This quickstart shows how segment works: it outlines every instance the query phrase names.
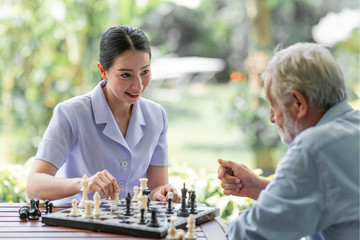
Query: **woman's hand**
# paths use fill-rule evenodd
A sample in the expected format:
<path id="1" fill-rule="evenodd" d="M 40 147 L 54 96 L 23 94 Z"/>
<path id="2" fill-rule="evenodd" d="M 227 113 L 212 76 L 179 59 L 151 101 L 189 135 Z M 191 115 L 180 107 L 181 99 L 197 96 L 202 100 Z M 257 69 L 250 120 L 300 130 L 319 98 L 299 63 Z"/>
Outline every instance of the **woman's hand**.
<path id="1" fill-rule="evenodd" d="M 166 185 L 154 189 L 154 192 L 152 196 L 153 200 L 158 201 L 167 201 L 169 191 L 173 193 L 173 202 L 181 203 L 181 198 L 178 194 L 176 189 L 172 186 L 170 184 L 166 184 Z"/>
<path id="2" fill-rule="evenodd" d="M 94 192 L 99 192 L 101 196 L 105 196 L 107 198 L 115 199 L 115 195 L 120 193 L 120 188 L 118 187 L 116 179 L 106 170 L 102 170 L 104 171 L 99 172 L 88 178 L 88 181 L 89 193 Z"/>

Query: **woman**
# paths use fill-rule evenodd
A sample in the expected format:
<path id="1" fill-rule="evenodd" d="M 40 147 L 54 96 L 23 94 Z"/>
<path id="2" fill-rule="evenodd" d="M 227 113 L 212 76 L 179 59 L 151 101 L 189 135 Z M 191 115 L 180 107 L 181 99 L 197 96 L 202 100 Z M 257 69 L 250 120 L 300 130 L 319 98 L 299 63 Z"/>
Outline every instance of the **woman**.
<path id="1" fill-rule="evenodd" d="M 103 80 L 90 92 L 84 95 L 75 97 L 59 104 L 55 108 L 52 118 L 40 144 L 32 167 L 27 180 L 26 191 L 29 198 L 36 198 L 53 200 L 60 199 L 57 204 L 70 202 L 74 198 L 81 200 L 81 182 L 83 174 L 87 174 L 89 183 L 89 193 L 99 192 L 103 197 L 114 199 L 116 194 L 124 198 L 128 191 L 132 193 L 134 185 L 139 185 L 139 178 L 148 177 L 148 186 L 152 191 L 149 197 L 153 200 L 165 201 L 168 192 L 174 192 L 174 201 L 181 201 L 175 190 L 168 182 L 168 159 L 166 134 L 168 125 L 165 110 L 160 105 L 140 97 L 151 81 L 151 71 L 150 67 L 151 51 L 148 39 L 140 29 L 128 26 L 111 27 L 103 34 L 100 45 L 100 56 L 98 67 Z"/>

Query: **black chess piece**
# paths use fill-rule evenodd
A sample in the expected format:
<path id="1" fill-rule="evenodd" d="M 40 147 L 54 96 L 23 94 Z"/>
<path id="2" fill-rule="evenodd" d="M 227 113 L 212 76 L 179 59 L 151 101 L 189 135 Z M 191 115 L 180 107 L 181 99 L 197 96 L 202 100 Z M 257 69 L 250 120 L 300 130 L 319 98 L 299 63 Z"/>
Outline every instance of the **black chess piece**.
<path id="1" fill-rule="evenodd" d="M 196 196 L 195 191 L 192 191 L 192 192 L 189 199 L 190 201 L 190 214 L 197 214 L 198 212 L 196 210 L 196 200 L 195 202 Z"/>
<path id="2" fill-rule="evenodd" d="M 146 224 L 145 217 L 144 216 L 145 212 L 145 208 L 140 208 L 140 215 L 139 224 Z"/>
<path id="3" fill-rule="evenodd" d="M 160 226 L 157 219 L 157 211 L 156 209 L 152 209 L 150 210 L 151 214 L 151 219 L 149 223 L 147 223 L 147 226 L 152 227 L 158 227 Z"/>
<path id="4" fill-rule="evenodd" d="M 124 214 L 126 216 L 132 216 L 133 214 L 131 211 L 130 205 L 131 203 L 131 198 L 130 193 L 128 193 L 125 199 L 126 203 L 126 210 Z"/>
<path id="5" fill-rule="evenodd" d="M 48 213 L 52 213 L 53 203 L 51 202 L 49 202 L 48 207 Z"/>
<path id="6" fill-rule="evenodd" d="M 190 215 L 186 205 L 186 199 L 187 189 L 185 187 L 185 182 L 182 189 L 181 188 L 182 195 L 182 199 L 181 206 L 178 212 L 177 213 L 178 216 L 184 217 L 188 217 Z"/>
<path id="7" fill-rule="evenodd" d="M 29 212 L 29 216 L 28 219 L 31 220 L 39 220 L 40 216 L 41 216 L 41 212 L 38 206 L 39 206 L 39 200 L 30 199 L 31 205 Z"/>
<path id="8" fill-rule="evenodd" d="M 45 210 L 44 214 L 48 214 L 48 206 L 50 201 L 49 200 L 45 200 L 44 204 L 45 202 Z"/>
<path id="9" fill-rule="evenodd" d="M 190 204 L 191 196 L 193 192 L 193 190 L 188 190 L 188 195 L 189 195 L 187 203 L 187 208 L 190 208 Z"/>
<path id="10" fill-rule="evenodd" d="M 19 216 L 21 220 L 27 220 L 29 216 L 29 212 L 30 208 L 27 206 L 22 206 L 19 210 Z"/>
<path id="11" fill-rule="evenodd" d="M 168 206 L 167 204 L 166 212 L 164 213 L 169 214 L 173 214 L 174 212 L 172 206 L 172 198 L 168 198 L 167 200 Z"/>

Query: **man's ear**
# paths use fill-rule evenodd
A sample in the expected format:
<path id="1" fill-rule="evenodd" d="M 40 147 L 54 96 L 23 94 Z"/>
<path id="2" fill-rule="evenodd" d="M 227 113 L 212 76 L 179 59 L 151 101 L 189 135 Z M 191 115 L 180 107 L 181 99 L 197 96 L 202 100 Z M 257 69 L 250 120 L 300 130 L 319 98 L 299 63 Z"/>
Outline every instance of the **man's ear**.
<path id="1" fill-rule="evenodd" d="M 102 64 L 103 63 L 98 62 L 98 64 L 97 65 L 102 77 L 102 79 L 107 80 L 106 72 Z"/>
<path id="2" fill-rule="evenodd" d="M 290 93 L 291 96 L 294 102 L 293 106 L 295 109 L 298 120 L 307 116 L 309 110 L 308 99 L 300 92 L 296 90 L 292 90 Z"/>

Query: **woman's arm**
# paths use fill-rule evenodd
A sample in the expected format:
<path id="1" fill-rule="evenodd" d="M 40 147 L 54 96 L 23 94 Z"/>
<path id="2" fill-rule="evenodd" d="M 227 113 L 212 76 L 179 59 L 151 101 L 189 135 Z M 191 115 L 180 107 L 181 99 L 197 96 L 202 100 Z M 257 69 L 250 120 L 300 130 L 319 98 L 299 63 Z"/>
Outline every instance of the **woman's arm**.
<path id="1" fill-rule="evenodd" d="M 73 178 L 69 179 L 56 177 L 55 176 L 57 169 L 54 165 L 48 162 L 36 158 L 27 178 L 26 189 L 26 193 L 29 198 L 36 198 L 43 199 L 54 200 L 71 196 L 80 192 L 81 186 L 81 178 Z"/>
<path id="2" fill-rule="evenodd" d="M 28 198 L 35 198 L 53 200 L 64 198 L 77 194 L 81 191 L 81 182 L 82 178 L 64 178 L 54 177 L 58 169 L 52 164 L 42 160 L 36 159 L 30 171 L 26 185 L 26 191 Z M 99 172 L 88 178 L 89 193 L 97 191 L 103 196 L 114 199 L 116 194 L 120 192 L 116 179 L 106 170 Z"/>
<path id="3" fill-rule="evenodd" d="M 154 200 L 161 201 L 166 201 L 168 192 L 173 192 L 173 201 L 176 202 L 180 202 L 181 199 L 177 193 L 177 190 L 169 184 L 168 183 L 168 167 L 166 166 L 152 166 L 150 165 L 147 171 L 146 177 L 148 178 L 148 186 L 152 191 L 150 195 L 150 198 Z"/>

